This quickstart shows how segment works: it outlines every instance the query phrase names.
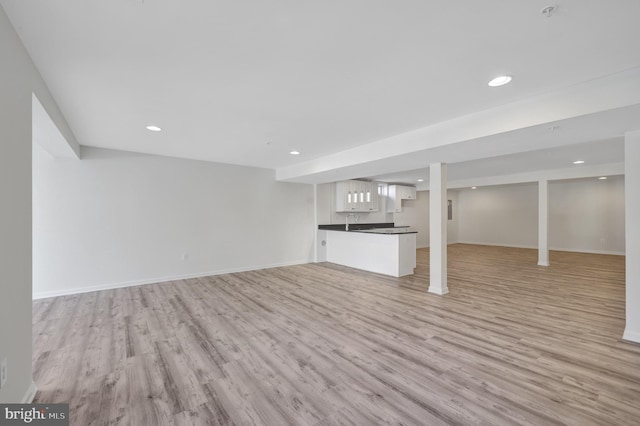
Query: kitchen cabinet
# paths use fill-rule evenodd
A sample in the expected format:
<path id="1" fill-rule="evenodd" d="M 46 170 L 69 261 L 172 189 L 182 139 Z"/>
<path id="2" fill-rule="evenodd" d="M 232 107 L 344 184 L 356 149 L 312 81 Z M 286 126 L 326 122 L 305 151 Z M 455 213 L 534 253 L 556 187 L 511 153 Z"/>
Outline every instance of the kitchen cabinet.
<path id="1" fill-rule="evenodd" d="M 395 185 L 398 189 L 399 198 L 402 199 L 415 199 L 416 197 L 416 188 L 411 186 Z"/>
<path id="2" fill-rule="evenodd" d="M 349 180 L 347 181 L 336 182 L 336 212 L 369 212 L 378 211 L 378 197 L 377 184 L 374 182 L 355 180 Z"/>
<path id="3" fill-rule="evenodd" d="M 388 192 L 387 211 L 388 213 L 401 212 L 402 208 L 402 200 L 405 199 L 413 200 L 416 199 L 416 188 L 412 186 L 402 185 L 388 185 Z"/>

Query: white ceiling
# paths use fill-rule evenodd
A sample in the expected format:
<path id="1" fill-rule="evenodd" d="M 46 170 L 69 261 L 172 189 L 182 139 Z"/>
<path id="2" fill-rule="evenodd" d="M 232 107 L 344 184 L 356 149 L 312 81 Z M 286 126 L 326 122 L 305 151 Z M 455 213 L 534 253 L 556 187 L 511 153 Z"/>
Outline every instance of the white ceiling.
<path id="1" fill-rule="evenodd" d="M 413 1 L 391 2 L 387 0 L 300 2 L 271 1 L 67 0 L 63 4 L 46 0 L 0 0 L 81 145 L 278 169 L 314 159 L 461 116 L 518 101 L 640 66 L 640 3 L 636 0 L 559 0 L 557 13 L 549 19 L 539 14 L 548 1 L 467 0 L 454 2 Z M 514 75 L 513 83 L 499 88 L 488 88 L 487 81 L 500 73 Z M 156 124 L 165 129 L 160 134 L 145 131 L 146 124 Z M 519 161 L 545 167 L 534 154 Z M 507 173 L 497 162 L 491 166 L 498 173 Z M 570 143 L 593 141 L 599 138 L 587 137 Z M 299 156 L 288 155 L 293 148 L 302 152 Z M 381 166 L 378 174 L 390 170 Z"/>

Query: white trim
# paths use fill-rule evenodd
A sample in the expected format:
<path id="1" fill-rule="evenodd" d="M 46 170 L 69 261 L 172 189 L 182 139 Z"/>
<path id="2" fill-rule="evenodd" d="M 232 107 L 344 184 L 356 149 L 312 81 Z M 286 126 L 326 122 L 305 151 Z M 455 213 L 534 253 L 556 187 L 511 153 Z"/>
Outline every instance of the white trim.
<path id="1" fill-rule="evenodd" d="M 578 253 L 598 254 L 611 255 L 617 255 L 624 256 L 626 252 L 610 251 L 603 251 L 595 250 L 579 249 L 557 248 L 552 247 L 548 250 L 553 251 L 573 252 Z M 457 243 L 463 244 L 478 245 L 494 246 L 505 247 L 520 248 L 531 249 L 538 249 L 538 246 L 526 245 L 521 245 L 505 244 L 482 242 L 458 241 Z"/>
<path id="2" fill-rule="evenodd" d="M 32 381 L 30 385 L 21 402 L 23 404 L 30 404 L 34 400 L 37 390 L 37 388 L 36 384 Z"/>
<path id="3" fill-rule="evenodd" d="M 32 296 L 34 300 L 60 296 L 85 293 L 113 289 L 166 282 L 180 280 L 234 273 L 243 272 L 289 266 L 311 263 L 313 260 L 307 259 L 289 262 L 284 262 L 266 265 L 244 267 L 180 275 L 154 278 L 116 283 L 101 284 L 92 286 L 50 291 L 38 292 L 34 292 Z"/>
<path id="4" fill-rule="evenodd" d="M 458 241 L 459 244 L 481 245 L 491 246 L 506 247 L 516 248 L 535 249 L 537 250 L 539 248 L 537 246 L 523 245 L 503 244 L 495 243 L 482 242 L 462 241 Z"/>
<path id="5" fill-rule="evenodd" d="M 640 343 L 640 332 L 638 331 L 633 331 L 627 328 L 624 332 L 623 337 L 624 340 L 631 341 L 631 342 Z"/>
<path id="6" fill-rule="evenodd" d="M 584 249 L 577 249 L 555 248 L 550 248 L 550 250 L 556 251 L 571 252 L 584 253 L 595 254 L 614 255 L 625 256 L 625 252 L 609 251 L 590 250 Z"/>

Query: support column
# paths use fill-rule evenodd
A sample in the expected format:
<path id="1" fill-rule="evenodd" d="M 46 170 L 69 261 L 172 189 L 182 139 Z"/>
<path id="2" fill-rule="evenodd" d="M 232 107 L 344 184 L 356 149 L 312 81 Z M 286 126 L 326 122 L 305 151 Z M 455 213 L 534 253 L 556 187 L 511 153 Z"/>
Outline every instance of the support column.
<path id="1" fill-rule="evenodd" d="M 538 266 L 549 266 L 549 258 L 548 239 L 549 235 L 548 224 L 549 219 L 548 186 L 548 180 L 540 180 L 538 183 Z"/>
<path id="2" fill-rule="evenodd" d="M 430 228 L 430 277 L 429 292 L 441 295 L 448 293 L 447 280 L 447 168 L 446 164 L 438 163 L 430 164 L 430 216 L 429 220 Z"/>
<path id="3" fill-rule="evenodd" d="M 625 234 L 626 272 L 626 324 L 623 339 L 640 343 L 640 223 L 638 219 L 640 215 L 640 130 L 632 132 L 625 133 Z"/>

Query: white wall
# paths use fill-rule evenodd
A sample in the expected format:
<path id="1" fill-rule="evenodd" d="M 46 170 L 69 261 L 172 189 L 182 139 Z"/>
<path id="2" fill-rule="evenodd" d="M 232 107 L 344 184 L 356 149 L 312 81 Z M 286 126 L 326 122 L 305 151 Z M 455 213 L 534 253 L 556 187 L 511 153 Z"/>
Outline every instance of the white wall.
<path id="1" fill-rule="evenodd" d="M 334 217 L 333 218 L 334 211 L 332 211 L 335 201 L 332 200 L 335 195 L 334 183 L 328 184 L 320 184 L 316 185 L 316 190 L 317 198 L 316 202 L 317 216 L 317 220 L 318 224 L 332 224 Z"/>
<path id="2" fill-rule="evenodd" d="M 271 170 L 170 158 L 83 147 L 81 160 L 54 159 L 38 147 L 34 147 L 34 248 L 34 296 L 39 297 L 140 283 L 307 262 L 313 260 L 313 185 L 276 182 Z"/>
<path id="3" fill-rule="evenodd" d="M 66 138 L 72 149 L 76 149 L 77 144 L 56 104 L 7 17 L 2 7 L 0 7 L 0 119 L 0 198 L 1 202 L 0 217 L 0 361 L 6 358 L 8 370 L 7 383 L 0 391 L 0 403 L 11 402 L 30 402 L 36 392 L 32 379 L 31 352 L 32 302 L 31 272 L 32 258 L 32 224 L 31 219 L 32 207 L 31 184 L 32 118 L 32 97 L 35 93 L 59 130 Z"/>
<path id="4" fill-rule="evenodd" d="M 469 189 L 458 190 L 458 225 L 459 241 L 468 243 L 489 244 L 522 247 L 537 247 L 537 183 L 532 184 L 510 185 L 487 187 L 479 187 L 475 190 Z"/>
<path id="5" fill-rule="evenodd" d="M 553 181 L 549 183 L 550 227 L 549 247 L 553 250 L 563 250 L 620 254 L 624 254 L 624 178 L 615 176 L 603 181 L 593 178 L 568 181 Z M 467 189 L 459 190 L 459 242 L 537 248 L 537 183 L 526 184 L 480 187 L 476 190 Z"/>
<path id="6" fill-rule="evenodd" d="M 561 250 L 610 253 L 615 254 L 625 254 L 625 215 L 624 176 L 613 176 L 606 180 L 590 179 L 549 183 L 549 248 L 557 250 Z"/>

